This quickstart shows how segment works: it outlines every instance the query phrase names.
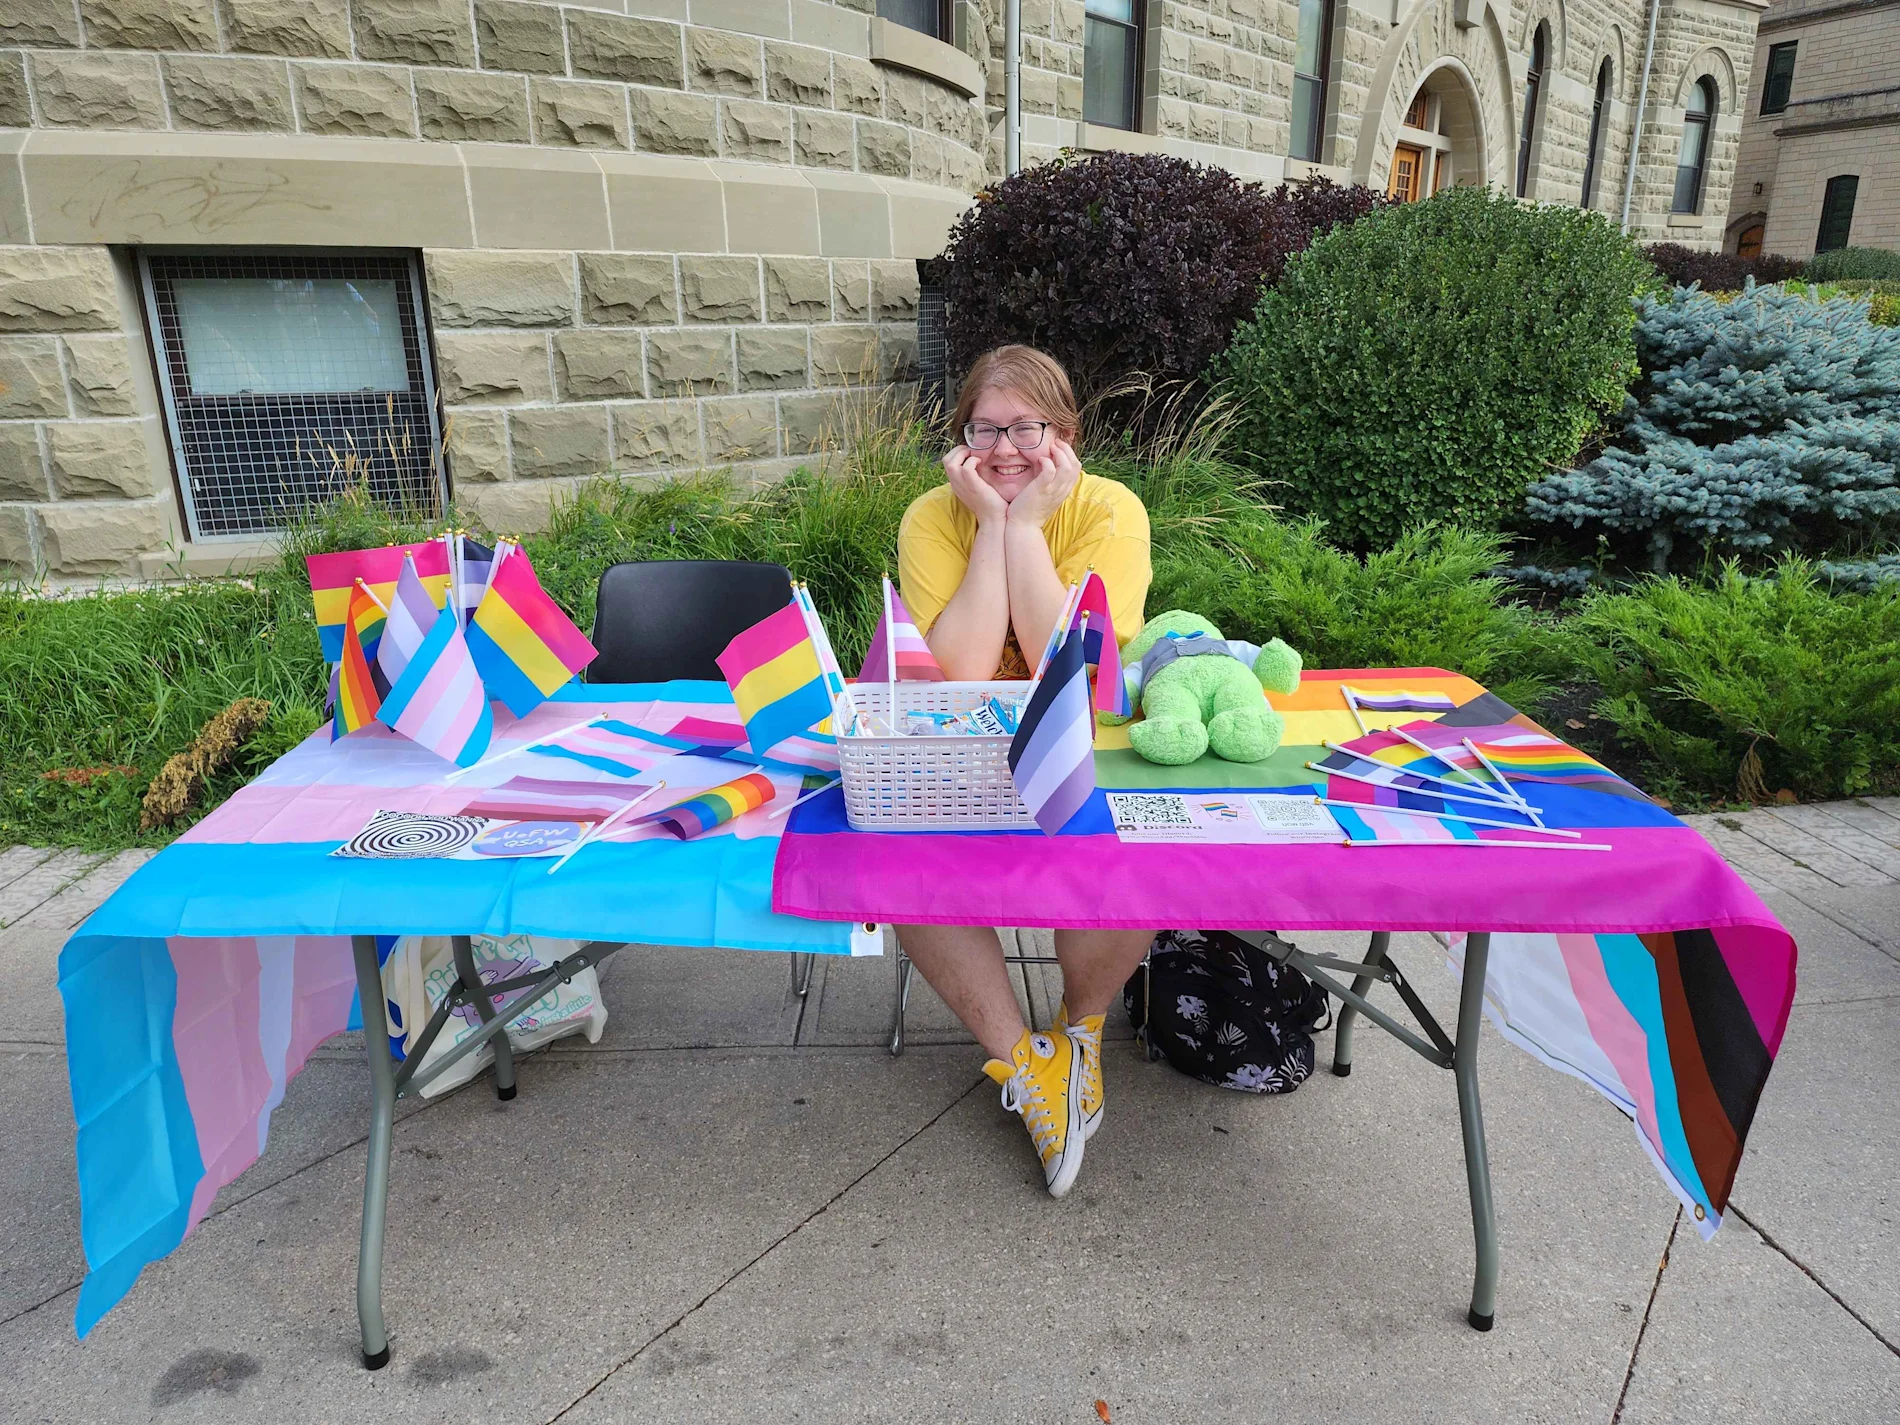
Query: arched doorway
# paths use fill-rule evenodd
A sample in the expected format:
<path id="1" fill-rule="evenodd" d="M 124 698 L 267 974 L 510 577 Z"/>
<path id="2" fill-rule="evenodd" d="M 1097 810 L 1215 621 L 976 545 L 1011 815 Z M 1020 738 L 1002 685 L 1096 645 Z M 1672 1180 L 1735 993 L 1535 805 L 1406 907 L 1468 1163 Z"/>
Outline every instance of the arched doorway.
<path id="1" fill-rule="evenodd" d="M 1453 184 L 1482 184 L 1485 180 L 1483 139 L 1471 86 L 1454 63 L 1444 63 L 1430 71 L 1418 85 L 1402 112 L 1389 166 L 1386 188 L 1388 196 L 1400 201 L 1416 201 Z"/>

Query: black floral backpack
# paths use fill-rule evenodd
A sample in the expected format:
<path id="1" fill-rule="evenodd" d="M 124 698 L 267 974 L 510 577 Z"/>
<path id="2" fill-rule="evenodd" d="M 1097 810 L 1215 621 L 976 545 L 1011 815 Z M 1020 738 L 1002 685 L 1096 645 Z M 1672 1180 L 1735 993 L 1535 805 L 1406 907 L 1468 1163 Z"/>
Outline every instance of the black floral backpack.
<path id="1" fill-rule="evenodd" d="M 1331 1025 L 1327 994 L 1299 972 L 1227 931 L 1162 931 L 1153 944 L 1149 966 L 1138 970 L 1124 988 L 1124 1004 L 1137 1031 L 1179 1071 L 1220 1087 L 1261 1094 L 1290 1093 L 1310 1076 L 1315 1062 L 1314 1032 Z"/>

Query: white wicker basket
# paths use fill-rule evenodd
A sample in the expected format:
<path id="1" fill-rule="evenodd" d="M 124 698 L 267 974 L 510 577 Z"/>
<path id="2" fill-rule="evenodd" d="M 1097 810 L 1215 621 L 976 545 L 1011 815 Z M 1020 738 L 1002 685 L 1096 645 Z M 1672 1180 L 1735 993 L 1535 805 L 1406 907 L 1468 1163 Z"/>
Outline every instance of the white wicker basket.
<path id="1" fill-rule="evenodd" d="M 966 830 L 1034 828 L 1036 824 L 1015 790 L 1007 761 L 1011 737 L 974 735 L 900 736 L 839 736 L 837 744 L 848 820 L 854 828 L 869 830 Z M 990 695 L 1024 696 L 1031 685 L 1023 681 L 937 682 L 897 682 L 896 711 L 899 727 L 909 711 L 962 713 L 978 706 Z M 833 724 L 841 729 L 849 723 L 848 707 L 887 723 L 891 709 L 889 684 L 850 685 L 838 700 L 840 715 Z"/>

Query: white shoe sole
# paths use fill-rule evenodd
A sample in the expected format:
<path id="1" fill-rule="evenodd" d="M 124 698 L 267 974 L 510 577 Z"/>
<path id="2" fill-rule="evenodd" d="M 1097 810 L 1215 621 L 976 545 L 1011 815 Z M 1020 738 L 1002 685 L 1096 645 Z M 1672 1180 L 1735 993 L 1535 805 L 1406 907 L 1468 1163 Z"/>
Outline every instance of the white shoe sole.
<path id="1" fill-rule="evenodd" d="M 1070 1148 L 1063 1155 L 1054 1177 L 1047 1179 L 1047 1189 L 1051 1197 L 1060 1199 L 1068 1193 L 1079 1173 L 1087 1134 L 1078 1091 L 1069 1093 L 1069 1122 L 1065 1142 Z M 1064 1035 L 1064 1041 L 1070 1045 L 1072 1060 L 1070 1068 L 1070 1081 L 1072 1086 L 1080 1076 L 1079 1049 Z"/>

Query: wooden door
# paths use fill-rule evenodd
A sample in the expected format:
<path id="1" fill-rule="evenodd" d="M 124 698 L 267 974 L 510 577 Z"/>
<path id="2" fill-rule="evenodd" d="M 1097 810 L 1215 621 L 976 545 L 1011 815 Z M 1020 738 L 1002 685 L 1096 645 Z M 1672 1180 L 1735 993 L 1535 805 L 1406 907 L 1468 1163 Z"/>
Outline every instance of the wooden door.
<path id="1" fill-rule="evenodd" d="M 1387 197 L 1403 202 L 1415 201 L 1420 197 L 1421 176 L 1425 160 L 1424 150 L 1411 144 L 1398 144 L 1393 151 Z"/>

